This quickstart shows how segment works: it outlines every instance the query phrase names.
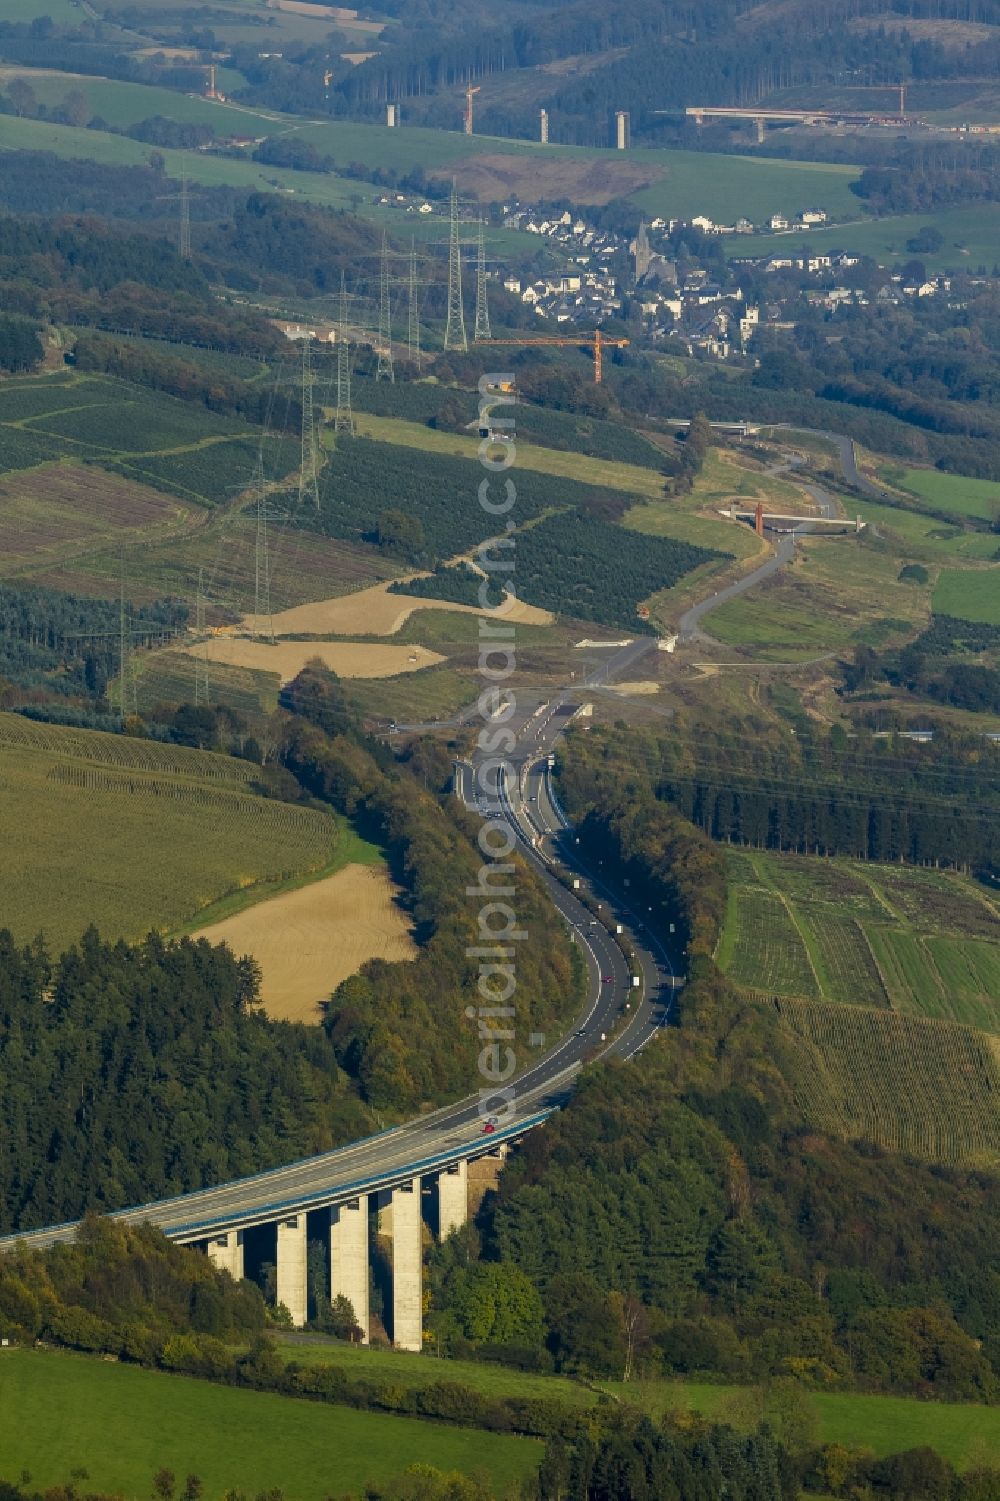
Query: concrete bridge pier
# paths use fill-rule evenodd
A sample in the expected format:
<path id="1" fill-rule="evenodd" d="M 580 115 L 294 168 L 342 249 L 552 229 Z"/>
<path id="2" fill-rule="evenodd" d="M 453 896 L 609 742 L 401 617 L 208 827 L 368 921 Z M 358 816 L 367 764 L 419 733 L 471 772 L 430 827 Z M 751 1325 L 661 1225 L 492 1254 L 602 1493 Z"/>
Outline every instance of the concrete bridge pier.
<path id="1" fill-rule="evenodd" d="M 370 1322 L 369 1291 L 368 1195 L 361 1195 L 355 1199 L 330 1209 L 330 1245 L 331 1301 L 341 1294 L 352 1303 L 357 1322 L 362 1331 L 362 1343 L 368 1344 Z"/>
<path id="2" fill-rule="evenodd" d="M 231 1230 L 209 1239 L 207 1246 L 208 1257 L 217 1270 L 227 1270 L 236 1282 L 244 1278 L 244 1251 L 242 1231 Z"/>
<path id="3" fill-rule="evenodd" d="M 307 1214 L 303 1211 L 277 1223 L 276 1275 L 276 1301 L 285 1305 L 289 1312 L 293 1326 L 299 1329 L 305 1325 L 307 1317 Z"/>
<path id="4" fill-rule="evenodd" d="M 454 1230 L 462 1227 L 468 1221 L 468 1162 L 464 1158 L 439 1174 L 437 1182 L 438 1194 L 438 1237 L 443 1240 Z"/>
<path id="5" fill-rule="evenodd" d="M 392 1340 L 397 1348 L 412 1351 L 422 1350 L 422 1239 L 421 1184 L 419 1177 L 392 1190 L 391 1199 L 392 1275 Z"/>

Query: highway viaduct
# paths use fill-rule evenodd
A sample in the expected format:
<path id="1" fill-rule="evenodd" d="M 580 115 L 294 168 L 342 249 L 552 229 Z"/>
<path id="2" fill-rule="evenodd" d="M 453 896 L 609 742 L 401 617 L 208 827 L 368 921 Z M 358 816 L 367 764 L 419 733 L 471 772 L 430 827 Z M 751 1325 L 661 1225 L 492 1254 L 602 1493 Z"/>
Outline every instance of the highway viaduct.
<path id="1" fill-rule="evenodd" d="M 468 1219 L 472 1178 L 484 1170 L 495 1172 L 510 1146 L 565 1104 L 582 1063 L 598 1057 L 633 1057 L 667 1021 L 681 966 L 654 932 L 653 913 L 638 911 L 585 863 L 552 787 L 548 758 L 585 692 L 629 676 L 658 643 L 654 635 L 644 635 L 610 650 L 599 667 L 539 704 L 536 699 L 510 720 L 516 744 L 491 776 L 485 759 L 456 764 L 455 792 L 469 808 L 503 820 L 546 886 L 554 906 L 583 953 L 588 977 L 585 1012 L 553 1048 L 543 1051 L 513 1080 L 513 1100 L 501 1102 L 496 1132 L 484 1136 L 483 1119 L 491 1113 L 490 1099 L 478 1094 L 384 1132 L 329 1152 L 233 1182 L 113 1213 L 110 1218 L 129 1224 L 153 1223 L 172 1241 L 203 1247 L 214 1263 L 237 1277 L 243 1274 L 248 1240 L 264 1235 L 276 1269 L 276 1295 L 299 1327 L 307 1317 L 307 1248 L 310 1235 L 328 1237 L 329 1296 L 347 1296 L 367 1339 L 372 1228 L 390 1249 L 391 1291 L 387 1311 L 391 1337 L 399 1348 L 418 1350 L 422 1344 L 422 1255 L 425 1221 L 442 1237 Z M 0 1238 L 0 1252 L 19 1243 L 38 1248 L 73 1240 L 79 1225 L 75 1222 Z M 858 469 L 851 439 L 824 430 L 816 434 L 836 445 L 846 479 L 868 494 L 882 494 Z M 467 711 L 450 721 L 396 727 L 400 733 L 473 724 L 476 716 Z M 779 555 L 729 588 L 742 591 L 786 560 Z M 729 591 L 705 599 L 695 610 L 713 608 Z M 682 637 L 696 635 L 696 623 L 682 624 Z"/>
<path id="2" fill-rule="evenodd" d="M 422 1348 L 422 1255 L 426 1224 L 442 1238 L 468 1220 L 470 1203 L 496 1173 L 508 1148 L 566 1102 L 582 1062 L 602 1055 L 633 1056 L 665 1021 L 677 982 L 671 958 L 637 915 L 584 866 L 551 786 L 548 759 L 574 708 L 566 691 L 550 703 L 520 711 L 513 723 L 517 743 L 502 766 L 458 762 L 454 788 L 468 808 L 504 821 L 525 857 L 534 865 L 586 962 L 587 996 L 585 1012 L 553 1048 L 532 1037 L 538 1056 L 514 1078 L 506 1093 L 486 1091 L 345 1147 L 233 1182 L 113 1213 L 110 1218 L 129 1224 L 152 1223 L 174 1242 L 202 1247 L 216 1266 L 242 1278 L 250 1247 L 258 1260 L 274 1263 L 276 1301 L 286 1306 L 294 1326 L 302 1327 L 308 1313 L 307 1252 L 309 1240 L 322 1236 L 328 1245 L 329 1296 L 349 1298 L 366 1341 L 370 1324 L 369 1289 L 373 1232 L 388 1255 L 390 1287 L 384 1318 L 395 1346 L 413 1351 Z M 645 636 L 615 651 L 594 676 L 594 685 L 628 669 L 657 643 Z M 43 1248 L 75 1238 L 75 1222 L 0 1239 L 0 1252 L 18 1243 Z"/>

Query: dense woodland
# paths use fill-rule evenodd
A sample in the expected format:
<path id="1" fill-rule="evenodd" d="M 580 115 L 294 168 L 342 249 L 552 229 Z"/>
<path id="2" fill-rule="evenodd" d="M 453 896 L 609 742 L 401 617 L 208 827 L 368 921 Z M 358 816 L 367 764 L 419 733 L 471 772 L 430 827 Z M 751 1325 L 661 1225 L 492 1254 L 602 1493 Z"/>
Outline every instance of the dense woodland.
<path id="1" fill-rule="evenodd" d="M 201 939 L 167 943 L 153 935 L 139 945 L 107 944 L 91 929 L 77 946 L 55 960 L 37 943 L 19 951 L 8 933 L 0 934 L 0 1070 L 5 1082 L 0 1101 L 0 1198 L 4 1231 L 63 1221 L 91 1208 L 115 1208 L 226 1180 L 331 1146 L 368 1129 L 368 1117 L 321 1036 L 314 1028 L 268 1021 L 257 1011 L 259 977 L 255 965 Z"/>
<path id="2" fill-rule="evenodd" d="M 793 736 L 778 735 L 764 721 L 737 723 L 721 731 L 717 724 L 695 723 L 683 734 L 630 729 L 628 733 L 599 731 L 574 743 L 572 764 L 567 760 L 567 774 L 584 787 L 606 769 L 636 769 L 651 781 L 659 796 L 717 840 L 806 853 L 841 854 L 876 860 L 900 860 L 983 871 L 994 856 L 998 816 L 996 762 L 1000 750 L 980 737 L 939 728 L 932 745 L 918 745 L 896 736 L 881 740 L 862 728 L 851 739 L 838 724 L 824 737 L 802 717 Z M 746 746 L 754 745 L 753 765 L 747 763 Z"/>
<path id="3" fill-rule="evenodd" d="M 985 662 L 962 660 L 969 652 L 995 652 L 1000 645 L 1000 629 L 986 625 L 975 625 L 945 616 L 934 616 L 931 627 L 912 642 L 896 650 L 879 653 L 867 646 L 856 647 L 852 660 L 841 665 L 848 701 L 860 705 L 873 700 L 877 705 L 882 685 L 901 688 L 920 698 L 972 712 L 1000 713 L 1000 669 Z"/>
<path id="4" fill-rule="evenodd" d="M 120 606 L 107 600 L 79 597 L 40 587 L 13 588 L 0 585 L 0 702 L 4 705 L 46 701 L 52 697 L 101 700 L 118 669 Z M 179 601 L 163 601 L 147 606 L 129 608 L 130 625 L 146 641 L 166 642 L 183 627 L 188 608 Z"/>

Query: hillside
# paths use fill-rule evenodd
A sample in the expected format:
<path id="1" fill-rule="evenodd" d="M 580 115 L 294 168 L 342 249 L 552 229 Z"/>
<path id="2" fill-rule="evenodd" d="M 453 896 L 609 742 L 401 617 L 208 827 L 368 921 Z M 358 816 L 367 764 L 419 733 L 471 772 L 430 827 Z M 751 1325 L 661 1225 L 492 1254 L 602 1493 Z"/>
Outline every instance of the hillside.
<path id="1" fill-rule="evenodd" d="M 99 732 L 32 723 L 21 716 L 0 713 L 0 802 L 10 855 L 0 880 L 3 922 L 24 943 L 41 931 L 54 949 L 76 940 L 91 922 L 108 936 L 134 938 L 151 929 L 176 929 L 228 893 L 264 896 L 282 882 L 334 867 L 340 829 L 331 815 L 260 796 L 252 786 L 259 767 L 227 756 Z M 91 871 L 92 879 L 81 879 L 81 870 Z"/>
<path id="2" fill-rule="evenodd" d="M 165 1467 L 180 1477 L 197 1473 L 211 1498 L 236 1489 L 252 1494 L 275 1489 L 295 1501 L 320 1501 L 332 1493 L 357 1492 L 368 1482 L 383 1483 L 418 1461 L 445 1470 L 484 1474 L 499 1488 L 532 1472 L 541 1458 L 541 1444 L 526 1439 L 324 1406 L 266 1393 L 232 1390 L 181 1376 L 135 1370 L 61 1353 L 5 1350 L 0 1361 L 0 1400 L 7 1416 L 0 1439 L 0 1471 L 16 1475 L 27 1469 L 37 1485 L 56 1486 L 75 1470 L 86 1469 L 88 1486 L 117 1494 L 145 1494 L 156 1473 Z"/>

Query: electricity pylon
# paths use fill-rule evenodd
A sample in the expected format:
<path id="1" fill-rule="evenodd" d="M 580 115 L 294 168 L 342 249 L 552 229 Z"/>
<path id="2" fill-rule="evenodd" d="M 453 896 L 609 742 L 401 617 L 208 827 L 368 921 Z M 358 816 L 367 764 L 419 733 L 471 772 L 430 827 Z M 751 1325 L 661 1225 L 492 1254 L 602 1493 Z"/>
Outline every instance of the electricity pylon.
<path id="1" fill-rule="evenodd" d="M 170 201 L 177 199 L 179 204 L 178 254 L 185 259 L 191 259 L 191 251 L 190 198 L 187 173 L 186 158 L 182 156 L 180 190 L 177 194 L 158 195 L 162 201 Z"/>
<path id="2" fill-rule="evenodd" d="M 376 381 L 385 378 L 394 383 L 394 371 L 391 338 L 391 309 L 388 253 L 386 232 L 383 230 L 380 265 L 380 289 L 378 343 L 378 355 L 376 373 Z"/>
<path id="3" fill-rule="evenodd" d="M 468 344 L 465 327 L 462 290 L 461 251 L 459 235 L 458 206 L 456 184 L 453 178 L 450 205 L 448 299 L 447 320 L 443 346 L 446 351 L 455 350 L 468 351 Z"/>
<path id="4" fill-rule="evenodd" d="M 419 324 L 419 292 L 417 278 L 415 240 L 411 238 L 411 248 L 409 268 L 407 342 L 409 359 L 419 372 L 421 364 L 420 331 Z"/>
<path id="5" fill-rule="evenodd" d="M 255 471 L 256 509 L 255 559 L 254 608 L 252 635 L 255 639 L 261 635 L 273 642 L 274 638 L 270 596 L 270 563 L 268 533 L 267 489 L 264 476 L 263 456 L 259 455 Z"/>
<path id="6" fill-rule="evenodd" d="M 301 379 L 301 438 L 298 500 L 300 508 L 307 500 L 318 513 L 320 508 L 313 395 L 313 374 L 311 360 L 311 339 L 307 336 L 303 341 Z"/>
<path id="7" fill-rule="evenodd" d="M 474 340 L 490 339 L 491 333 L 487 300 L 485 247 L 483 220 L 480 217 L 478 228 L 476 298 Z"/>
<path id="8" fill-rule="evenodd" d="M 122 548 L 120 566 L 118 703 L 119 715 L 122 725 L 132 715 L 137 715 L 137 698 L 132 653 L 131 622 L 126 605 L 126 561 L 124 548 Z"/>
<path id="9" fill-rule="evenodd" d="M 353 436 L 355 432 L 351 398 L 351 381 L 350 348 L 347 329 L 347 302 L 345 278 L 342 270 L 340 298 L 340 315 L 337 339 L 337 400 L 334 427 L 334 433 L 346 432 Z"/>
<path id="10" fill-rule="evenodd" d="M 178 247 L 180 256 L 185 259 L 191 259 L 190 199 L 189 195 L 186 160 L 182 160 L 181 183 L 179 196 L 180 206 L 179 242 Z"/>
<path id="11" fill-rule="evenodd" d="M 210 701 L 206 629 L 206 610 L 203 586 L 203 569 L 199 568 L 195 615 L 195 628 L 197 639 L 197 649 L 194 657 L 195 671 L 194 704 L 207 706 Z"/>

